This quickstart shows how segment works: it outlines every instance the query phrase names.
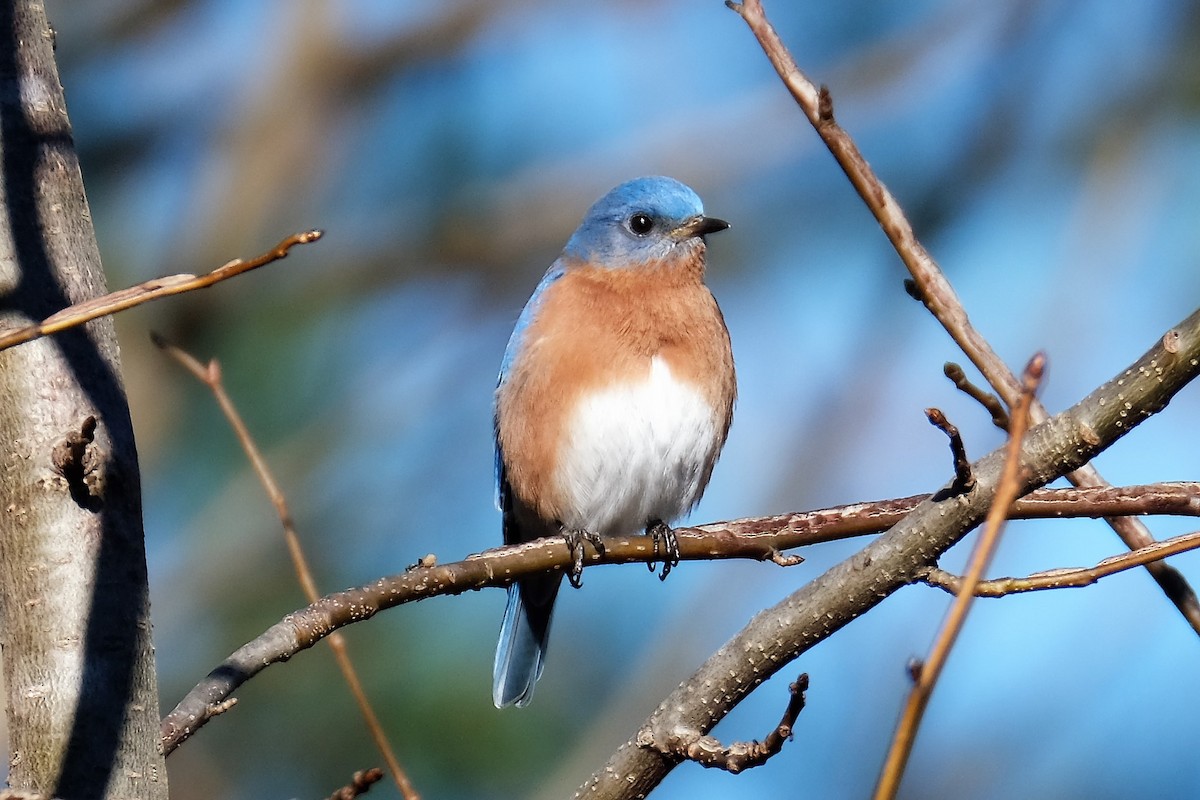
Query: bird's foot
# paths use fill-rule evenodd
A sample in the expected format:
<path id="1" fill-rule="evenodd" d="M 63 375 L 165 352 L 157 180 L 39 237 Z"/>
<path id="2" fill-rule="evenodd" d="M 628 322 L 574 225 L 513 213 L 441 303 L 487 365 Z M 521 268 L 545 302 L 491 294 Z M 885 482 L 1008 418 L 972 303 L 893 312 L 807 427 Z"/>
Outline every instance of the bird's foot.
<path id="1" fill-rule="evenodd" d="M 674 530 L 662 520 L 656 520 L 647 525 L 646 532 L 653 539 L 653 560 L 648 562 L 649 571 L 654 572 L 661 553 L 662 568 L 659 576 L 660 580 L 665 580 L 670 571 L 680 563 L 680 556 L 678 540 Z"/>
<path id="2" fill-rule="evenodd" d="M 605 550 L 602 538 L 598 533 L 582 529 L 570 529 L 563 527 L 562 533 L 573 559 L 572 565 L 566 576 L 572 586 L 577 589 L 582 586 L 582 578 L 584 551 L 584 543 L 587 542 L 592 544 L 600 555 L 604 556 Z"/>

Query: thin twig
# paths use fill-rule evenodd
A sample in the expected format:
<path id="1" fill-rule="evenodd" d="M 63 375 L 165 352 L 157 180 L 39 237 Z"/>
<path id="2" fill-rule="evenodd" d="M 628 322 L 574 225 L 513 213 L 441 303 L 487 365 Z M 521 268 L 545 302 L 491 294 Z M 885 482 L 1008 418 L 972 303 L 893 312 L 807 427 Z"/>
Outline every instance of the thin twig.
<path id="1" fill-rule="evenodd" d="M 280 519 L 286 543 L 298 580 L 309 603 L 315 603 L 321 596 L 304 552 L 285 496 L 240 414 L 223 386 L 219 364 L 215 359 L 204 365 L 192 355 L 152 334 L 155 344 L 209 388 L 234 432 Z M 384 759 L 404 800 L 419 800 L 419 796 L 401 765 L 366 694 L 349 654 L 344 636 L 335 631 L 327 637 L 328 644 L 365 720 L 369 732 Z"/>
<path id="2" fill-rule="evenodd" d="M 1033 591 L 1091 586 L 1104 577 L 1144 565 L 1150 562 L 1200 548 L 1200 530 L 1159 541 L 1146 547 L 1105 558 L 1092 567 L 1078 568 L 1061 568 L 1037 572 L 1023 578 L 1008 577 L 980 581 L 975 587 L 974 596 L 992 598 Z M 922 582 L 955 594 L 960 593 L 964 578 L 934 567 L 920 576 Z"/>
<path id="3" fill-rule="evenodd" d="M 1018 497 L 1023 482 L 1020 477 L 1022 441 L 1029 424 L 1029 411 L 1044 372 L 1045 358 L 1040 352 L 1032 358 L 1025 371 L 1022 390 L 1010 419 L 1010 429 L 1003 470 L 983 531 L 972 553 L 960 590 L 936 639 L 929 656 L 916 672 L 916 678 L 884 763 L 874 795 L 875 800 L 889 800 L 895 798 L 925 710 L 951 650 L 963 626 L 974 599 L 974 591 L 996 550 L 1010 505 Z"/>
<path id="4" fill-rule="evenodd" d="M 927 250 L 921 245 L 895 197 L 877 177 L 851 137 L 834 119 L 832 98 L 826 86 L 818 89 L 799 67 L 765 16 L 760 0 L 746 0 L 740 3 L 727 0 L 726 4 L 746 22 L 782 80 L 885 233 L 915 282 L 911 294 L 925 305 L 1002 399 L 1011 407 L 1019 394 L 1020 382 L 973 325 L 955 291 Z M 1157 560 L 1145 566 L 1196 633 L 1200 635 L 1200 600 L 1179 571 Z M 1105 519 L 1131 550 L 1152 544 L 1155 540 L 1143 522 L 1130 516 Z M 1093 465 L 1086 463 L 1066 476 L 1076 486 L 1109 486 Z M 1050 415 L 1040 403 L 1035 402 L 1030 411 L 1033 425 L 1045 421 Z"/>
<path id="5" fill-rule="evenodd" d="M 1009 426 L 1009 419 L 1008 414 L 999 398 L 993 394 L 977 386 L 968 379 L 962 367 L 955 362 L 945 362 L 944 367 L 944 375 L 953 382 L 955 387 L 975 400 L 987 410 L 991 416 L 993 424 L 1002 430 L 1007 431 Z"/>
<path id="6" fill-rule="evenodd" d="M 154 279 L 67 307 L 35 324 L 0 332 L 0 350 L 5 349 L 77 326 L 101 317 L 117 313 L 153 300 L 204 288 L 284 258 L 293 246 L 315 242 L 324 234 L 319 229 L 289 235 L 273 248 L 249 260 L 235 259 L 202 276 L 184 273 Z"/>
<path id="7" fill-rule="evenodd" d="M 725 747 L 716 737 L 705 735 L 694 729 L 682 729 L 674 731 L 661 746 L 652 738 L 647 739 L 641 746 L 656 748 L 665 755 L 691 760 L 707 768 L 717 768 L 736 774 L 748 769 L 763 765 L 772 757 L 780 752 L 785 742 L 791 740 L 795 723 L 806 702 L 805 693 L 809 686 L 808 674 L 801 674 L 798 679 L 789 686 L 789 702 L 779 723 L 763 741 L 737 742 Z"/>
<path id="8" fill-rule="evenodd" d="M 945 416 L 941 410 L 936 408 L 926 408 L 927 419 L 948 436 L 955 476 L 951 485 L 936 495 L 934 499 L 941 500 L 961 495 L 974 489 L 976 483 L 960 432 Z"/>

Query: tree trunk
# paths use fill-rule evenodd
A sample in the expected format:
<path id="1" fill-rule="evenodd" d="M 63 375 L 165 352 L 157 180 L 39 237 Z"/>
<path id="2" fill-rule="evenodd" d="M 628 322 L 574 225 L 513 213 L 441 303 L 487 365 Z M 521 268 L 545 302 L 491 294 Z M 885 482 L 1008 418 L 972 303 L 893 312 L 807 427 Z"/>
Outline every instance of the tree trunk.
<path id="1" fill-rule="evenodd" d="M 60 798 L 167 798 L 167 782 L 158 740 L 158 701 L 151 636 L 137 459 L 112 322 L 108 318 L 0 353 L 0 627 L 11 746 L 10 786 Z M 104 293 L 104 279 L 54 57 L 54 43 L 41 0 L 0 0 L 0 326 L 37 321 L 65 306 Z"/>

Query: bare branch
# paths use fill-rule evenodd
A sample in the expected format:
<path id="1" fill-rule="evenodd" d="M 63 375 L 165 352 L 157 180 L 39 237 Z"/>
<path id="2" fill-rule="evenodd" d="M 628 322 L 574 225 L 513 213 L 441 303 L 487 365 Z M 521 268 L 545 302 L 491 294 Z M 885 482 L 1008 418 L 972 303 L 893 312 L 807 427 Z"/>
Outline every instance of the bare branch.
<path id="1" fill-rule="evenodd" d="M 881 227 L 911 275 L 914 284 L 910 293 L 925 305 L 1008 406 L 1014 406 L 1020 389 L 1019 380 L 974 327 L 955 291 L 927 250 L 921 244 L 895 198 L 877 177 L 851 137 L 834 119 L 831 95 L 825 87 L 818 89 L 801 71 L 765 16 L 760 0 L 749 0 L 739 3 L 728 0 L 725 4 L 745 20 L 782 80 Z M 1160 560 L 1145 566 L 1193 629 L 1200 635 L 1200 600 L 1181 574 Z M 1155 541 L 1146 526 L 1137 518 L 1121 517 L 1106 520 L 1130 550 L 1146 546 Z M 1109 486 L 1093 465 L 1082 464 L 1066 477 L 1077 486 Z M 1046 421 L 1049 412 L 1038 402 L 1031 409 L 1031 423 L 1036 424 Z"/>
<path id="2" fill-rule="evenodd" d="M 974 595 L 978 597 L 996 597 L 1032 591 L 1089 586 L 1103 578 L 1153 561 L 1200 548 L 1200 532 L 1192 532 L 1156 542 L 1146 547 L 1106 558 L 1091 568 L 1060 568 L 1038 572 L 1024 578 L 1007 577 L 981 581 L 975 587 Z M 918 577 L 922 582 L 955 594 L 961 591 L 963 578 L 932 566 Z"/>
<path id="3" fill-rule="evenodd" d="M 930 422 L 948 435 L 955 473 L 955 478 L 944 496 L 940 495 L 934 499 L 940 500 L 959 495 L 969 491 L 975 487 L 975 481 L 960 433 L 956 426 L 949 422 L 942 411 L 936 408 L 928 408 L 925 413 Z"/>
<path id="4" fill-rule="evenodd" d="M 704 767 L 721 769 L 735 774 L 766 763 L 770 758 L 780 752 L 785 741 L 791 740 L 794 725 L 805 704 L 805 694 L 809 685 L 808 674 L 801 674 L 796 682 L 789 685 L 790 700 L 780 721 L 763 741 L 738 742 L 724 747 L 716 737 L 705 735 L 694 729 L 669 731 L 664 741 L 639 740 L 639 746 L 655 748 L 664 755 L 694 761 Z M 642 734 L 653 735 L 652 731 L 643 728 Z"/>
<path id="5" fill-rule="evenodd" d="M 944 375 L 952 381 L 957 389 L 979 402 L 991 415 L 993 424 L 1002 430 L 1007 431 L 1009 426 L 1009 420 L 1007 412 L 998 397 L 977 386 L 969 380 L 961 366 L 953 362 L 945 362 L 944 367 Z"/>
<path id="6" fill-rule="evenodd" d="M 318 229 L 288 236 L 272 249 L 249 260 L 235 259 L 206 274 L 198 276 L 186 273 L 162 277 L 72 305 L 53 314 L 39 323 L 0 332 L 0 350 L 2 350 L 75 327 L 101 317 L 117 313 L 153 300 L 204 288 L 284 258 L 293 246 L 317 241 L 323 234 Z"/>
<path id="7" fill-rule="evenodd" d="M 1128 516 L 1142 514 L 1192 516 L 1194 511 L 1200 508 L 1200 482 L 1179 482 L 1127 487 L 1088 487 L 1035 490 L 1014 503 L 1009 519 L 1024 519 L 1062 517 Z M 1088 513 L 1079 513 L 1085 505 L 1089 509 Z"/>
<path id="8" fill-rule="evenodd" d="M 1022 441 L 1029 424 L 1029 412 L 1044 373 L 1045 355 L 1038 352 L 1031 360 L 1024 372 L 1022 390 L 1010 420 L 1009 437 L 1004 454 L 1004 464 L 983 532 L 973 551 L 960 589 L 926 660 L 914 672 L 915 680 L 888 751 L 874 795 L 875 800 L 890 800 L 896 796 L 925 710 L 951 650 L 964 624 L 974 599 L 974 590 L 997 548 L 1009 507 L 1021 492 L 1020 461 Z"/>
<path id="9" fill-rule="evenodd" d="M 648 738 L 644 730 L 696 729 L 703 736 L 756 687 L 811 647 L 865 613 L 901 587 L 918 579 L 921 572 L 981 521 L 995 500 L 1005 454 L 998 450 L 972 464 L 978 485 L 972 492 L 941 502 L 926 500 L 884 534 L 774 606 L 764 610 L 666 698 L 648 718 L 637 735 L 626 742 L 577 791 L 576 798 L 644 798 L 678 763 L 653 749 L 638 746 Z M 1168 402 L 1176 392 L 1200 373 L 1200 310 L 1176 327 L 1179 337 L 1169 337 L 1178 350 L 1170 352 L 1159 342 L 1132 366 L 1065 411 L 1030 430 L 1022 439 L 1018 494 L 1048 482 L 1090 460 Z"/>
<path id="10" fill-rule="evenodd" d="M 899 522 L 923 502 L 934 498 L 931 494 L 857 503 L 819 510 L 711 523 L 689 528 L 678 528 L 682 560 L 737 558 L 772 560 L 782 551 L 803 546 L 882 532 Z M 1168 482 L 1125 487 L 1045 488 L 1034 490 L 1013 504 L 1008 518 L 1016 520 L 1056 518 L 1097 518 L 1113 516 L 1144 515 L 1200 516 L 1200 482 Z M 588 563 L 611 563 L 604 559 L 593 558 Z"/>
<path id="11" fill-rule="evenodd" d="M 560 539 L 550 538 L 524 544 L 494 549 L 468 557 L 465 561 L 439 565 L 435 555 L 425 555 L 401 574 L 384 578 L 369 586 L 328 596 L 276 625 L 235 653 L 195 687 L 163 721 L 164 748 L 168 754 L 213 716 L 211 704 L 199 707 L 206 697 L 217 703 L 262 669 L 282 661 L 315 644 L 331 630 L 371 617 L 379 610 L 429 597 L 504 585 L 517 578 L 554 569 L 569 569 L 574 559 Z M 913 497 L 853 504 L 809 512 L 751 518 L 676 529 L 681 560 L 755 559 L 794 567 L 799 557 L 783 554 L 783 550 L 886 531 L 932 497 L 928 494 Z M 1125 514 L 1164 514 L 1200 517 L 1200 482 L 1178 482 L 1152 485 L 1095 489 L 1038 489 L 1013 504 L 1011 519 L 1096 517 Z M 655 560 L 651 538 L 632 537 L 622 540 L 606 540 L 605 555 L 587 553 L 588 564 L 615 564 Z M 303 635 L 291 625 L 293 616 L 310 614 L 321 623 L 310 625 Z"/>
<path id="12" fill-rule="evenodd" d="M 180 348 L 166 343 L 155 334 L 152 338 L 160 348 L 210 389 L 236 436 L 277 513 L 297 578 L 309 603 L 315 603 L 320 597 L 284 494 L 236 407 L 223 386 L 219 364 L 215 359 L 203 366 L 196 358 Z M 407 800 L 419 800 L 419 795 L 395 754 L 362 684 L 348 652 L 344 636 L 334 631 L 327 638 L 327 642 L 358 706 L 373 740 L 385 761 L 402 796 Z"/>

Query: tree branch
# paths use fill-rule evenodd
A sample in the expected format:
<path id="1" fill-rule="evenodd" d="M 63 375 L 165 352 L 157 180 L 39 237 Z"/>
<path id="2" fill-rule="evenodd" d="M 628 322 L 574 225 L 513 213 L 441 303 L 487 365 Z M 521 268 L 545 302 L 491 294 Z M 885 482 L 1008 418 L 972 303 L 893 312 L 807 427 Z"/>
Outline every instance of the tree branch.
<path id="1" fill-rule="evenodd" d="M 883 230 L 912 277 L 915 296 L 920 299 L 1004 401 L 1011 407 L 1016 403 L 1021 383 L 972 324 L 958 296 L 932 257 L 919 242 L 895 198 L 874 173 L 848 133 L 834 120 L 832 99 L 826 87 L 817 88 L 800 69 L 765 16 L 760 0 L 747 0 L 741 3 L 726 0 L 726 5 L 744 19 L 784 83 Z M 1194 630 L 1200 635 L 1200 600 L 1181 574 L 1160 560 L 1145 566 Z M 1130 550 L 1146 546 L 1155 540 L 1139 519 L 1123 517 L 1106 519 Z M 1109 485 L 1092 465 L 1082 463 L 1066 477 L 1077 486 L 1105 486 Z M 1047 419 L 1048 411 L 1038 402 L 1031 409 L 1031 420 L 1035 425 Z"/>
<path id="2" fill-rule="evenodd" d="M 791 740 L 795 722 L 806 701 L 805 694 L 809 685 L 808 674 L 801 674 L 796 682 L 789 685 L 789 702 L 779 723 L 763 741 L 739 742 L 724 747 L 715 737 L 704 735 L 694 729 L 671 731 L 662 743 L 651 739 L 639 742 L 641 746 L 655 748 L 665 756 L 691 760 L 705 767 L 722 769 L 735 774 L 747 769 L 763 765 L 773 756 L 780 752 L 785 741 Z"/>
<path id="3" fill-rule="evenodd" d="M 293 246 L 317 241 L 324 234 L 319 229 L 289 235 L 273 248 L 249 260 L 234 259 L 206 274 L 198 276 L 186 273 L 157 278 L 120 290 L 73 304 L 45 318 L 42 322 L 0 332 L 0 350 L 73 328 L 101 317 L 111 315 L 159 298 L 175 295 L 204 288 L 284 258 Z"/>
<path id="4" fill-rule="evenodd" d="M 1052 589 L 1085 587 L 1094 584 L 1104 577 L 1144 565 L 1150 562 L 1200 548 L 1200 532 L 1192 532 L 1156 542 L 1146 547 L 1106 558 L 1089 568 L 1063 568 L 1041 571 L 1024 578 L 1007 577 L 981 581 L 975 587 L 974 595 L 978 597 L 999 597 L 1011 594 Z M 961 590 L 963 578 L 935 567 L 930 567 L 918 576 L 919 581 L 955 594 Z"/>
<path id="5" fill-rule="evenodd" d="M 640 743 L 659 740 L 671 730 L 694 729 L 704 735 L 754 688 L 809 649 L 867 611 L 904 585 L 916 581 L 924 569 L 980 522 L 994 501 L 1005 454 L 997 450 L 972 465 L 977 484 L 971 492 L 939 503 L 928 499 L 864 549 L 827 571 L 775 606 L 761 612 L 661 703 L 638 731 L 577 791 L 576 798 L 644 798 L 677 763 Z M 1140 360 L 1069 409 L 1033 428 L 1022 440 L 1019 494 L 1050 481 L 1091 459 L 1163 407 L 1187 383 L 1200 374 L 1200 310 L 1163 338 L 1173 347 L 1169 350 L 1159 341 Z"/>
<path id="6" fill-rule="evenodd" d="M 438 564 L 436 558 L 424 557 L 402 574 L 384 577 L 370 585 L 333 594 L 288 616 L 231 655 L 193 688 L 161 723 L 164 750 L 168 754 L 216 715 L 238 687 L 266 667 L 289 659 L 340 627 L 370 618 L 381 610 L 431 597 L 506 585 L 515 579 L 552 570 L 570 569 L 572 557 L 560 538 L 549 538 L 523 544 L 492 549 L 458 562 Z M 852 504 L 809 512 L 744 519 L 676 529 L 681 560 L 748 559 L 789 563 L 783 550 L 886 531 L 931 498 L 930 494 L 912 497 Z M 1129 514 L 1162 514 L 1200 517 L 1200 482 L 1177 482 L 1097 489 L 1037 489 L 1012 505 L 1010 519 L 1068 518 Z M 589 565 L 647 562 L 656 558 L 651 537 L 639 536 L 607 540 L 603 557 L 589 548 L 584 561 Z"/>
<path id="7" fill-rule="evenodd" d="M 944 498 L 940 496 L 935 499 L 941 500 L 970 491 L 975 486 L 975 479 L 971 471 L 970 464 L 961 435 L 957 427 L 950 423 L 941 410 L 936 408 L 926 408 L 926 415 L 931 424 L 938 428 L 948 436 L 955 476 Z"/>
<path id="8" fill-rule="evenodd" d="M 224 388 L 219 363 L 213 359 L 206 365 L 180 348 L 169 344 L 156 334 L 151 334 L 155 344 L 210 390 L 243 449 L 279 518 L 293 567 L 305 596 L 310 604 L 319 601 L 320 594 L 295 526 L 285 495 L 235 405 Z M 401 795 L 407 800 L 420 800 L 420 796 L 400 763 L 368 698 L 349 653 L 345 638 L 338 631 L 327 636 L 327 643 L 364 719 L 368 732 L 387 765 Z"/>
<path id="9" fill-rule="evenodd" d="M 1020 488 L 1020 454 L 1022 439 L 1028 428 L 1030 409 L 1044 373 L 1045 356 L 1039 352 L 1029 363 L 1024 373 L 1022 390 L 1009 421 L 1009 439 L 1004 451 L 1004 462 L 995 497 L 988 512 L 984 529 L 973 550 L 959 591 L 925 662 L 913 670 L 914 682 L 883 765 L 874 795 L 875 800 L 890 800 L 896 796 L 924 713 L 953 646 L 961 631 L 974 599 L 974 590 L 997 548 L 1009 507 L 1017 498 Z"/>
<path id="10" fill-rule="evenodd" d="M 967 378 L 961 366 L 953 362 L 946 362 L 943 369 L 946 377 L 951 380 L 955 387 L 982 405 L 991 415 L 993 424 L 1002 430 L 1007 431 L 1009 426 L 1009 419 L 1008 414 L 999 398 L 974 384 Z"/>

